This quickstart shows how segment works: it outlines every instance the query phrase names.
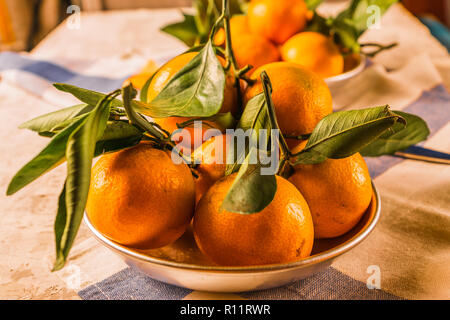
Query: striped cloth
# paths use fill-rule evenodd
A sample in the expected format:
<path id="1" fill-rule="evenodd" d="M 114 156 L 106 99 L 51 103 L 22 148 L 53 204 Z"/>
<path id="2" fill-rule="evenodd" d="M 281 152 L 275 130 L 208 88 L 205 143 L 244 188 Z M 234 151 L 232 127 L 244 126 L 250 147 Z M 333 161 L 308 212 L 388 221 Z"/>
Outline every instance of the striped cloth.
<path id="1" fill-rule="evenodd" d="M 155 280 L 129 267 L 117 256 L 93 239 L 86 227 L 82 226 L 68 263 L 56 276 L 67 290 L 75 290 L 81 299 L 331 299 L 450 299 L 450 170 L 448 166 L 409 160 L 388 156 L 367 159 L 369 169 L 382 199 L 382 216 L 376 228 L 363 243 L 338 259 L 327 269 L 306 279 L 278 288 L 236 294 L 199 292 L 166 284 Z M 450 63 L 446 50 L 435 41 L 418 21 L 398 5 L 389 10 L 383 21 L 385 28 L 381 36 L 377 34 L 371 35 L 375 41 L 387 34 L 392 34 L 402 26 L 410 32 L 426 38 L 428 52 L 417 53 L 407 46 L 409 34 L 398 40 L 405 39 L 398 48 L 379 57 L 357 77 L 350 80 L 334 98 L 336 109 L 341 110 L 379 105 L 388 103 L 396 110 L 402 110 L 421 116 L 431 129 L 430 137 L 423 146 L 450 153 L 450 98 L 446 76 L 450 70 Z M 0 98 L 5 91 L 18 96 L 24 91 L 28 100 L 39 98 L 47 105 L 63 106 L 75 103 L 69 95 L 57 92 L 52 86 L 51 82 L 65 82 L 105 92 L 118 88 L 124 79 L 144 65 L 145 61 L 137 58 L 125 61 L 112 57 L 84 68 L 78 67 L 76 63 L 56 63 L 7 52 L 0 54 Z M 65 169 L 57 168 L 58 178 L 46 175 L 17 198 L 9 198 L 1 203 L 10 205 L 2 208 L 5 212 L 35 208 L 34 195 L 54 196 L 58 193 Z M 14 153 L 14 146 L 24 139 L 31 139 L 28 133 L 19 133 L 4 144 L 0 154 L 10 152 L 23 162 L 33 154 Z M 370 275 L 370 266 L 378 266 L 381 272 L 381 289 L 369 289 L 366 284 Z M 10 116 L 10 122 L 21 123 L 14 115 L 23 117 L 21 110 L 0 101 L 0 109 Z M 5 235 L 13 248 L 17 230 L 6 229 L 2 223 L 0 239 Z M 7 165 L 12 168 L 0 173 L 4 185 L 19 165 Z M 11 276 L 11 283 L 26 276 L 25 264 L 17 276 Z M 55 209 L 45 207 L 50 224 Z M 394 62 L 386 56 L 398 57 L 399 53 L 401 49 L 403 60 Z M 27 233 L 41 231 L 25 224 Z M 53 253 L 49 251 L 46 264 L 51 264 Z M 11 130 L 0 128 L 5 136 Z M 26 101 L 14 96 L 13 101 Z M 33 115 L 44 113 L 34 109 Z M 50 234 L 44 246 L 49 246 Z M 41 274 L 49 271 L 47 266 Z M 384 67 L 389 64 L 390 72 Z M 159 58 L 159 64 L 166 60 Z"/>

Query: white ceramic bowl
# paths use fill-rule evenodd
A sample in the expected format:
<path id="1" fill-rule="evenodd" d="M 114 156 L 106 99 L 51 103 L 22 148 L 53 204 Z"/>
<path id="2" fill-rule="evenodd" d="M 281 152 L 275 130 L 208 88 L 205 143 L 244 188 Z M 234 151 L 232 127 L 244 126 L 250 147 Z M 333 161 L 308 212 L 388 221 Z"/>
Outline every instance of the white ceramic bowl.
<path id="1" fill-rule="evenodd" d="M 359 56 L 359 60 L 355 67 L 341 74 L 332 77 L 326 78 L 324 79 L 328 86 L 331 92 L 332 96 L 337 93 L 338 90 L 350 79 L 361 73 L 364 69 L 366 65 L 366 59 L 365 55 L 361 54 Z"/>
<path id="2" fill-rule="evenodd" d="M 334 259 L 350 250 L 363 241 L 374 228 L 380 216 L 380 198 L 374 185 L 373 187 L 373 197 L 370 205 L 358 225 L 344 235 L 336 238 L 315 240 L 313 251 L 310 257 L 291 263 L 243 267 L 228 267 L 212 265 L 202 254 L 197 247 L 192 234 L 192 230 L 188 230 L 182 237 L 172 244 L 162 248 L 144 251 L 125 247 L 103 236 L 90 222 L 86 214 L 84 221 L 97 239 L 104 245 L 123 258 L 128 265 L 136 268 L 154 279 L 170 284 L 195 290 L 215 292 L 240 292 L 264 289 L 276 287 L 308 277 L 330 266 Z"/>

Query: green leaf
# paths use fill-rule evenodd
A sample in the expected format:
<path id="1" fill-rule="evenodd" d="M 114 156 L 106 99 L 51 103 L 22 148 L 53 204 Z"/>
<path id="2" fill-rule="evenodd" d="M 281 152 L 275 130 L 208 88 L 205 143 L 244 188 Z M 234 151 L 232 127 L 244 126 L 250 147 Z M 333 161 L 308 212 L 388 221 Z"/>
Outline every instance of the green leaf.
<path id="1" fill-rule="evenodd" d="M 206 46 L 186 65 L 174 75 L 158 95 L 149 104 L 149 108 L 153 117 L 183 116 L 190 117 L 207 117 L 216 114 L 220 109 L 224 98 L 225 76 L 224 70 L 220 62 L 215 55 L 211 42 L 208 42 Z"/>
<path id="2" fill-rule="evenodd" d="M 96 106 L 100 100 L 104 98 L 106 94 L 78 87 L 73 85 L 61 83 L 54 83 L 53 86 L 57 89 L 64 92 L 70 93 L 81 101 L 87 104 L 92 106 Z M 118 99 L 114 99 L 111 104 L 112 106 L 117 107 L 122 107 L 122 102 Z"/>
<path id="3" fill-rule="evenodd" d="M 95 156 L 97 156 L 104 153 L 116 151 L 122 149 L 133 146 L 140 142 L 143 137 L 143 132 L 133 125 L 127 122 L 123 121 L 108 121 L 107 125 L 101 139 L 97 142 L 95 150 Z"/>
<path id="4" fill-rule="evenodd" d="M 246 144 L 246 148 L 245 152 L 238 152 L 236 143 L 234 146 L 233 153 L 229 153 L 227 156 L 227 163 L 225 173 L 227 175 L 238 171 L 248 152 L 250 145 L 257 146 L 259 141 L 259 129 L 265 129 L 270 130 L 271 128 L 269 117 L 268 115 L 266 102 L 264 93 L 260 93 L 249 100 L 237 125 L 235 132 L 240 132 L 236 129 L 241 129 L 245 132 L 250 132 L 246 130 L 252 130 L 248 137 L 249 141 Z"/>
<path id="5" fill-rule="evenodd" d="M 167 25 L 161 28 L 161 31 L 173 36 L 185 43 L 189 47 L 193 46 L 196 42 L 199 36 L 199 32 L 196 25 L 194 16 L 183 13 L 184 20 L 183 21 Z"/>
<path id="6" fill-rule="evenodd" d="M 147 97 L 148 93 L 148 89 L 154 77 L 158 72 L 160 68 L 157 69 L 152 75 L 145 83 L 140 92 L 140 94 L 139 98 L 141 102 L 146 103 L 148 102 L 148 98 Z"/>
<path id="7" fill-rule="evenodd" d="M 126 138 L 134 136 L 142 136 L 143 134 L 141 130 L 135 126 L 126 121 L 118 120 L 108 121 L 102 136 L 100 140 L 110 140 Z"/>
<path id="8" fill-rule="evenodd" d="M 65 181 L 63 189 L 59 197 L 58 202 L 58 209 L 54 224 L 54 229 L 56 248 L 56 260 L 53 267 L 52 272 L 60 269 L 65 265 L 65 259 L 63 255 L 58 254 L 61 250 L 61 242 L 66 224 L 67 219 L 66 196 L 66 183 Z"/>
<path id="9" fill-rule="evenodd" d="M 266 101 L 263 93 L 261 92 L 249 100 L 240 119 L 237 127 L 245 130 L 252 129 L 270 129 L 269 123 L 270 124 L 266 107 Z"/>
<path id="10" fill-rule="evenodd" d="M 216 123 L 222 128 L 227 129 L 234 128 L 237 122 L 237 121 L 234 117 L 231 112 L 226 112 L 228 113 L 218 113 L 210 117 L 206 118 L 203 118 L 207 121 L 211 121 Z"/>
<path id="11" fill-rule="evenodd" d="M 94 154 L 95 157 L 99 156 L 106 153 L 114 152 L 137 145 L 142 139 L 143 136 L 129 136 L 131 137 L 120 138 L 108 140 L 102 140 L 97 142 Z"/>
<path id="12" fill-rule="evenodd" d="M 307 31 L 318 32 L 328 36 L 330 35 L 330 28 L 332 21 L 332 19 L 327 19 L 320 15 L 315 11 L 314 12 L 313 18 L 307 23 L 306 29 Z"/>
<path id="13" fill-rule="evenodd" d="M 322 0 L 305 0 L 305 2 L 309 10 L 314 10 L 324 1 Z"/>
<path id="14" fill-rule="evenodd" d="M 94 155 L 96 143 L 103 134 L 107 125 L 107 121 L 109 117 L 111 104 L 110 101 L 101 100 L 96 106 L 94 110 L 85 118 L 83 122 L 71 135 L 67 144 L 66 153 L 68 174 L 65 186 L 65 207 L 58 209 L 58 216 L 65 209 L 65 223 L 61 229 L 62 223 L 58 223 L 59 230 L 56 231 L 57 239 L 56 248 L 57 252 L 54 270 L 62 268 L 72 245 L 80 225 L 84 212 L 88 196 L 91 173 L 92 159 Z"/>
<path id="15" fill-rule="evenodd" d="M 66 147 L 70 134 L 81 125 L 88 115 L 84 114 L 62 131 L 55 135 L 46 147 L 36 156 L 16 173 L 9 185 L 7 191 L 7 195 L 12 195 L 33 181 L 63 162 L 65 158 Z M 134 126 L 122 121 L 109 121 L 101 138 L 96 147 L 96 155 L 121 149 L 132 146 L 139 142 L 142 137 L 142 132 Z"/>
<path id="16" fill-rule="evenodd" d="M 200 43 L 206 42 L 207 38 L 211 31 L 213 25 L 219 15 L 218 6 L 217 8 L 215 0 L 193 0 L 193 6 L 195 10 L 195 14 L 194 19 L 198 32 L 200 39 Z"/>
<path id="17" fill-rule="evenodd" d="M 140 96 L 139 98 L 141 102 L 146 103 L 148 102 L 148 89 L 150 85 L 151 82 L 160 69 L 159 67 L 145 83 L 140 92 Z M 190 48 L 181 54 L 183 54 L 191 52 L 200 52 L 204 47 L 204 45 L 199 45 Z"/>
<path id="18" fill-rule="evenodd" d="M 398 151 L 404 150 L 410 146 L 425 140 L 428 136 L 430 132 L 428 127 L 425 121 L 419 117 L 415 115 L 399 111 L 393 111 L 406 120 L 406 127 L 401 123 L 396 123 L 394 126 L 384 133 L 377 139 L 362 149 L 360 152 L 363 156 L 367 156 L 374 157 L 384 155 L 393 154 Z"/>
<path id="19" fill-rule="evenodd" d="M 245 214 L 257 213 L 263 210 L 274 198 L 277 188 L 275 175 L 265 175 L 261 174 L 261 163 L 251 164 L 249 160 L 256 155 L 257 149 L 252 148 L 240 168 L 233 183 L 224 200 L 221 207 L 227 211 Z"/>
<path id="20" fill-rule="evenodd" d="M 304 149 L 299 153 L 295 155 L 294 161 L 290 160 L 291 164 L 313 164 L 322 162 L 328 158 L 338 159 L 347 157 L 359 151 L 382 135 L 387 130 L 397 123 L 405 125 L 406 121 L 400 116 L 390 111 L 388 105 L 377 107 L 358 110 L 342 111 L 336 112 L 329 115 L 322 119 L 315 127 Z"/>
<path id="21" fill-rule="evenodd" d="M 20 129 L 28 129 L 37 132 L 53 132 L 55 128 L 61 126 L 62 123 L 68 123 L 68 121 L 72 122 L 80 116 L 92 111 L 93 107 L 86 104 L 80 104 L 76 105 L 39 116 L 24 123 L 19 126 Z M 66 127 L 67 125 L 63 126 Z"/>
<path id="22" fill-rule="evenodd" d="M 208 125 L 208 122 L 213 122 L 219 125 L 220 128 L 229 129 L 234 128 L 236 124 L 237 120 L 234 117 L 231 112 L 226 112 L 228 113 L 218 113 L 212 116 L 208 117 L 204 117 L 192 118 L 186 121 L 177 124 L 178 128 L 183 128 L 188 127 L 193 125 L 195 121 L 202 121 L 204 125 Z M 216 128 L 217 127 L 211 126 L 212 128 Z"/>
<path id="23" fill-rule="evenodd" d="M 348 49 L 352 52 L 356 53 L 360 52 L 360 45 L 358 41 L 359 38 L 369 26 L 374 25 L 391 5 L 398 1 L 396 0 L 353 0 L 348 7 L 348 8 L 339 13 L 337 17 L 323 20 L 317 18 L 313 24 L 316 28 L 320 28 L 320 32 L 324 33 L 325 30 L 323 22 L 324 20 L 329 25 L 329 34 L 333 35 L 336 42 L 340 45 Z"/>
<path id="24" fill-rule="evenodd" d="M 87 104 L 92 106 L 96 106 L 100 100 L 107 96 L 105 94 L 90 90 L 67 84 L 55 83 L 54 86 L 57 89 L 64 92 L 70 93 L 81 101 Z M 132 100 L 131 103 L 132 106 L 136 111 L 155 118 L 155 115 L 151 113 L 151 110 L 148 105 L 140 101 Z M 123 104 L 121 100 L 117 99 L 113 99 L 111 102 L 111 107 L 116 108 L 123 108 Z"/>
<path id="25" fill-rule="evenodd" d="M 353 25 L 349 24 L 344 20 L 335 19 L 332 23 L 331 31 L 334 35 L 335 41 L 342 46 L 346 48 L 350 49 L 351 52 L 358 53 L 360 50 L 360 45 L 358 41 L 359 35 L 357 31 Z"/>
<path id="26" fill-rule="evenodd" d="M 235 15 L 244 14 L 243 8 L 245 7 L 248 2 L 247 0 L 229 0 L 229 7 L 231 16 Z M 221 12 L 223 0 L 214 0 L 217 8 L 218 12 Z M 209 0 L 200 0 L 203 1 L 211 1 Z"/>
<path id="27" fill-rule="evenodd" d="M 221 207 L 229 211 L 245 214 L 257 213 L 264 209 L 274 198 L 277 188 L 276 179 L 275 175 L 279 170 L 278 155 L 279 157 L 278 142 L 280 141 L 278 135 L 273 135 L 271 128 L 279 130 L 273 107 L 273 102 L 271 98 L 272 88 L 269 77 L 265 71 L 261 75 L 261 80 L 263 84 L 263 93 L 254 97 L 248 102 L 238 125 L 243 130 L 250 130 L 249 145 L 245 153 L 245 159 L 240 167 L 235 179 L 222 204 Z M 237 155 L 238 160 L 231 166 L 227 165 L 226 174 L 236 170 L 241 160 L 242 154 Z M 264 137 L 259 137 L 262 129 L 269 130 Z M 229 155 L 227 153 L 227 163 L 230 163 Z M 271 143 L 271 147 L 269 150 L 269 139 Z M 262 158 L 271 159 L 267 161 Z M 276 167 L 272 166 L 276 163 Z"/>
<path id="28" fill-rule="evenodd" d="M 164 27 L 161 30 L 181 40 L 190 47 L 194 45 L 207 42 L 209 34 L 210 34 L 212 27 L 219 16 L 222 5 L 222 0 L 194 0 L 193 5 L 195 12 L 194 16 L 183 13 L 184 20 Z M 240 14 L 244 13 L 243 9 L 248 5 L 247 0 L 228 0 L 231 15 Z"/>
<path id="29" fill-rule="evenodd" d="M 66 145 L 71 134 L 83 123 L 87 116 L 86 114 L 68 127 L 53 137 L 49 144 L 36 156 L 16 173 L 9 185 L 7 191 L 7 195 L 12 195 L 63 161 L 65 155 Z"/>

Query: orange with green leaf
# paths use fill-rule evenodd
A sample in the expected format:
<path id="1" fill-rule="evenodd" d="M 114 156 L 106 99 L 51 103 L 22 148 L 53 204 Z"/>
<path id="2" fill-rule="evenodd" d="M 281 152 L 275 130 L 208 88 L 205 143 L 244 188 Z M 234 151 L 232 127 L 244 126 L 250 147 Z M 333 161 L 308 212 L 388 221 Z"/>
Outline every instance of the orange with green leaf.
<path id="1" fill-rule="evenodd" d="M 67 259 L 85 211 L 93 226 L 107 238 L 131 248 L 148 249 L 168 245 L 181 236 L 192 223 L 195 239 L 202 253 L 216 264 L 238 266 L 292 262 L 309 257 L 315 238 L 333 237 L 346 233 L 357 223 L 369 205 L 373 190 L 363 157 L 390 154 L 426 139 L 429 133 L 427 126 L 419 117 L 390 109 L 388 105 L 332 113 L 330 92 L 322 79 L 306 68 L 290 62 L 276 62 L 263 65 L 248 76 L 251 66 L 239 64 L 235 55 L 230 27 L 231 10 L 229 1 L 224 0 L 216 18 L 202 16 L 202 37 L 191 37 L 193 48 L 170 61 L 144 82 L 138 99 L 132 80 L 119 89 L 107 94 L 65 84 L 54 84 L 57 89 L 71 94 L 80 100 L 80 104 L 29 120 L 21 126 L 50 139 L 48 145 L 14 176 L 6 192 L 10 196 L 64 161 L 67 166 L 67 176 L 58 201 L 58 210 L 55 222 L 56 256 L 54 270 L 62 269 Z M 205 141 L 195 152 L 183 152 L 173 135 L 173 128 L 165 119 L 184 119 L 180 129 L 198 120 L 208 127 L 234 130 L 201 137 L 199 143 Z M 214 39 L 223 26 L 225 46 L 216 45 Z M 227 95 L 232 95 L 237 98 L 227 107 Z M 236 148 L 235 141 L 242 139 L 242 148 Z M 94 167 L 92 160 L 100 156 Z"/>
<path id="2" fill-rule="evenodd" d="M 396 43 L 385 44 L 371 43 L 361 43 L 359 39 L 375 19 L 379 19 L 397 0 L 354 0 L 343 10 L 334 16 L 323 16 L 316 10 L 324 0 L 286 0 L 282 1 L 262 0 L 251 0 L 247 1 L 231 0 L 232 16 L 229 22 L 230 36 L 237 61 L 241 68 L 248 64 L 256 68 L 264 64 L 280 60 L 300 64 L 323 78 L 329 78 L 351 70 L 362 62 L 361 55 L 372 57 L 385 50 L 395 47 Z M 194 0 L 195 14 L 191 15 L 184 14 L 184 21 L 162 27 L 163 31 L 181 40 L 189 46 L 200 45 L 207 41 L 206 30 L 211 30 L 213 23 L 220 15 L 220 1 L 206 0 Z M 225 44 L 226 32 L 221 28 L 214 38 L 216 46 Z M 375 5 L 378 10 L 374 13 L 373 9 Z"/>

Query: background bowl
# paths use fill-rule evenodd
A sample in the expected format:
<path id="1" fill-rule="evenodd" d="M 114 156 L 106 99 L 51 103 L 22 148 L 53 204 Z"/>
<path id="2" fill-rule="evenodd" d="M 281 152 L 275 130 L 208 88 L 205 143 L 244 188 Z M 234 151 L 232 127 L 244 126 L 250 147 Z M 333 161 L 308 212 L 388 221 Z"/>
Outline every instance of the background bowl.
<path id="1" fill-rule="evenodd" d="M 339 89 L 350 79 L 361 73 L 365 69 L 366 63 L 366 56 L 362 54 L 357 55 L 359 56 L 354 57 L 354 61 L 351 68 L 347 71 L 341 74 L 331 77 L 324 79 L 328 86 L 331 92 L 332 96 L 336 94 Z"/>
<path id="2" fill-rule="evenodd" d="M 163 248 L 148 250 L 138 250 L 123 246 L 103 236 L 90 222 L 85 213 L 84 220 L 90 230 L 101 243 L 122 257 L 129 266 L 134 267 L 154 279 L 170 284 L 194 290 L 217 292 L 240 292 L 266 289 L 281 286 L 310 276 L 330 266 L 334 259 L 353 248 L 364 240 L 374 228 L 380 216 L 380 197 L 373 184 L 373 195 L 371 203 L 361 220 L 355 227 L 344 235 L 336 238 L 315 240 L 313 251 L 310 257 L 291 263 L 243 267 L 225 267 L 214 265 L 199 251 L 190 228 L 180 239 Z"/>

